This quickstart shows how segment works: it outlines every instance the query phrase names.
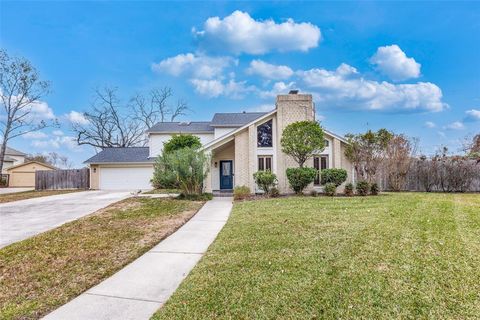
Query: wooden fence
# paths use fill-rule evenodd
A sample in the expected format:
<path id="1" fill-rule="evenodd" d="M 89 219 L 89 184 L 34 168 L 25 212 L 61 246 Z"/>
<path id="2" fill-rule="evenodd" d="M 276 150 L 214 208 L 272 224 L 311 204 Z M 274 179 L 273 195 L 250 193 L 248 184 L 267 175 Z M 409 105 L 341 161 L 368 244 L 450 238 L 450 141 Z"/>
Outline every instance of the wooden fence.
<path id="1" fill-rule="evenodd" d="M 88 167 L 83 169 L 77 169 L 55 170 L 40 170 L 35 172 L 35 190 L 47 190 L 70 189 L 88 189 L 90 185 L 90 176 Z"/>

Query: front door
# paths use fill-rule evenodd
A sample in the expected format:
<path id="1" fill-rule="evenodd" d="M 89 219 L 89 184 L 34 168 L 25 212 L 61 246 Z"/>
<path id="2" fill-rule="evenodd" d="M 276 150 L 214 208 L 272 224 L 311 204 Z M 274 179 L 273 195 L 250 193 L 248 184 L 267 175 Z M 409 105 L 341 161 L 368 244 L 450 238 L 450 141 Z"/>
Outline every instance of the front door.
<path id="1" fill-rule="evenodd" d="M 224 160 L 220 161 L 220 189 L 233 189 L 233 161 L 231 160 Z"/>

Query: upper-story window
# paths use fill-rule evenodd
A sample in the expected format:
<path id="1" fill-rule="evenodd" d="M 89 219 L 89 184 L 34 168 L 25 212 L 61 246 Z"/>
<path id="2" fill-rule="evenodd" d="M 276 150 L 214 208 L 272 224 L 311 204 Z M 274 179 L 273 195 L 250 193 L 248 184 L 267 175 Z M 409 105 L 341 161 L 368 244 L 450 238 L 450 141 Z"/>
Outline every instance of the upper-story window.
<path id="1" fill-rule="evenodd" d="M 324 147 L 328 147 L 329 145 L 329 141 L 325 139 L 324 142 Z"/>
<path id="2" fill-rule="evenodd" d="M 272 120 L 270 120 L 262 124 L 257 127 L 257 146 L 260 147 L 272 147 L 273 145 L 272 132 Z"/>

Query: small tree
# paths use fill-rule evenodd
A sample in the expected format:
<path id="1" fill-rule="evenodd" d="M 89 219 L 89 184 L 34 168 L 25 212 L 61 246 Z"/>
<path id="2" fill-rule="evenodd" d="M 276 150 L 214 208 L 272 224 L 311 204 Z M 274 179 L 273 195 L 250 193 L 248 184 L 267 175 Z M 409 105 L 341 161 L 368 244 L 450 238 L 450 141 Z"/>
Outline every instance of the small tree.
<path id="1" fill-rule="evenodd" d="M 208 172 L 208 158 L 203 152 L 193 148 L 183 148 L 169 153 L 165 153 L 158 159 L 156 164 L 168 169 L 169 170 L 155 170 L 154 175 L 153 182 L 158 181 L 162 181 L 163 177 L 162 176 L 165 172 L 174 177 L 176 185 L 181 189 L 184 195 L 203 194 L 203 182 Z"/>
<path id="2" fill-rule="evenodd" d="M 254 179 L 259 188 L 267 195 L 269 194 L 271 188 L 275 186 L 277 179 L 276 175 L 271 172 L 268 170 L 266 171 L 259 171 L 253 174 L 254 178 Z"/>
<path id="3" fill-rule="evenodd" d="M 199 138 L 199 137 L 191 135 L 192 134 L 180 134 L 176 135 L 173 135 L 171 139 L 166 142 L 163 147 L 163 152 L 168 153 L 172 152 L 173 151 L 185 148 L 192 148 L 196 149 L 201 147 L 201 142 Z"/>
<path id="4" fill-rule="evenodd" d="M 400 191 L 405 188 L 407 175 L 409 171 L 412 160 L 416 150 L 417 141 L 408 139 L 405 135 L 394 135 L 387 143 L 384 165 L 387 180 L 389 188 L 394 191 Z"/>
<path id="5" fill-rule="evenodd" d="M 376 132 L 369 130 L 363 134 L 350 134 L 346 135 L 347 139 L 349 143 L 346 145 L 345 156 L 351 161 L 360 180 L 365 180 L 371 183 L 375 182 L 377 172 L 386 156 L 386 150 L 388 143 L 393 136 L 392 133 L 385 129 L 381 129 Z"/>
<path id="6" fill-rule="evenodd" d="M 319 123 L 314 121 L 299 121 L 288 125 L 284 130 L 282 135 L 281 142 L 282 151 L 293 158 L 298 163 L 299 167 L 303 167 L 304 163 L 309 159 L 317 152 L 321 152 L 324 148 L 324 136 L 323 131 Z"/>

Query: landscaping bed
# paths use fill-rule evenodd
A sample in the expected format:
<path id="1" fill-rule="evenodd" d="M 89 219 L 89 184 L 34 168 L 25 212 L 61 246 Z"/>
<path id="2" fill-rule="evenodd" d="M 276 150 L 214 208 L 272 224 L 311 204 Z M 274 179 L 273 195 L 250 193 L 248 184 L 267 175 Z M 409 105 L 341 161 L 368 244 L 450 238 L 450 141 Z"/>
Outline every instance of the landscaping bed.
<path id="1" fill-rule="evenodd" d="M 0 250 L 0 319 L 36 319 L 57 308 L 108 277 L 147 251 L 190 219 L 204 203 L 169 199 L 129 198 L 90 215 L 34 237 L 8 246 Z"/>
<path id="2" fill-rule="evenodd" d="M 4 194 L 0 195 L 0 203 L 5 203 L 15 201 L 28 199 L 49 196 L 54 195 L 65 194 L 75 192 L 84 191 L 86 190 L 81 190 L 76 189 L 72 190 L 52 190 L 34 191 L 36 190 L 13 193 Z"/>
<path id="3" fill-rule="evenodd" d="M 332 198 L 328 197 L 292 197 L 236 202 L 230 219 L 206 254 L 170 299 L 152 319 L 210 319 L 214 318 L 239 319 L 477 319 L 480 312 L 480 209 L 480 196 L 476 194 L 389 193 L 377 196 Z"/>

